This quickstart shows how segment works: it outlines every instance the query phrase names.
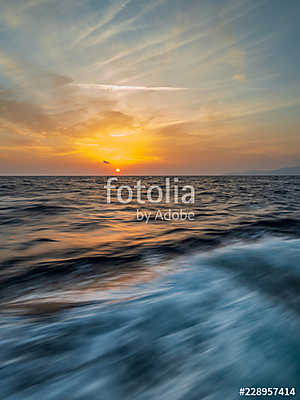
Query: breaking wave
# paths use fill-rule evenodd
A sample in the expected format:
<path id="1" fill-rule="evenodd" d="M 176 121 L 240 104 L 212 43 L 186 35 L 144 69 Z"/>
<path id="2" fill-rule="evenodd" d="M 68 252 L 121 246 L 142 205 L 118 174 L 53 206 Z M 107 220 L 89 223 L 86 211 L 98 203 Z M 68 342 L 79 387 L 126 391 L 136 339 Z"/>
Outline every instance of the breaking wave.
<path id="1" fill-rule="evenodd" d="M 49 299 L 41 302 L 33 298 L 23 303 L 11 303 L 11 312 L 3 315 L 0 368 L 1 398 L 11 400 L 62 399 L 87 399 L 91 400 L 134 399 L 190 400 L 207 399 L 238 399 L 240 386 L 252 387 L 297 386 L 300 373 L 299 313 L 300 301 L 300 239 L 265 238 L 251 243 L 234 243 L 217 249 L 185 255 L 175 259 L 160 269 L 154 279 L 130 286 L 121 294 L 114 289 L 108 290 L 107 300 L 79 304 L 76 308 L 59 307 L 57 299 Z M 57 304 L 57 312 L 52 312 L 50 301 Z M 20 309 L 25 317 L 13 312 Z"/>

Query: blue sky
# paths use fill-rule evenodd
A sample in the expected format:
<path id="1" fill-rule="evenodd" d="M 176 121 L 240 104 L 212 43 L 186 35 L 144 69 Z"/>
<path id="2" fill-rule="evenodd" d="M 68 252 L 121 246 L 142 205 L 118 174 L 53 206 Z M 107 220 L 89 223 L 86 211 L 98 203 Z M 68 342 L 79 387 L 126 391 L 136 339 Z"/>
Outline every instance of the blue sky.
<path id="1" fill-rule="evenodd" d="M 241 0 L 237 1 L 203 0 L 79 0 L 2 0 L 0 6 L 0 165 L 1 173 L 60 173 L 105 174 L 109 172 L 102 160 L 107 159 L 127 173 L 218 173 L 251 169 L 270 169 L 300 164 L 299 115 L 300 91 L 299 86 L 300 28 L 297 20 L 300 13 L 300 3 L 295 0 Z"/>

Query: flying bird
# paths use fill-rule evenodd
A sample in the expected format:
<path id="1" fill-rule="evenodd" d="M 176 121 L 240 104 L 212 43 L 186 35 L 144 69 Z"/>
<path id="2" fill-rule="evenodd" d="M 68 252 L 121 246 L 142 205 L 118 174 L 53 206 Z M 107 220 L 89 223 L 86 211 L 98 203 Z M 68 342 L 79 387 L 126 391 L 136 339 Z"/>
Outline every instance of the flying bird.
<path id="1" fill-rule="evenodd" d="M 103 163 L 106 164 L 110 164 L 110 162 L 106 160 L 103 160 Z"/>

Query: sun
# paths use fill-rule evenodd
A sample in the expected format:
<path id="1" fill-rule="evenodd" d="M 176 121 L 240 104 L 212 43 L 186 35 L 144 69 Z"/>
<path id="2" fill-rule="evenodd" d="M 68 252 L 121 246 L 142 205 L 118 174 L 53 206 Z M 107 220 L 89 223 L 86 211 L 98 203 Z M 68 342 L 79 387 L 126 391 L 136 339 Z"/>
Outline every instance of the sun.
<path id="1" fill-rule="evenodd" d="M 120 168 L 116 168 L 115 172 L 116 171 L 118 174 L 120 172 Z"/>

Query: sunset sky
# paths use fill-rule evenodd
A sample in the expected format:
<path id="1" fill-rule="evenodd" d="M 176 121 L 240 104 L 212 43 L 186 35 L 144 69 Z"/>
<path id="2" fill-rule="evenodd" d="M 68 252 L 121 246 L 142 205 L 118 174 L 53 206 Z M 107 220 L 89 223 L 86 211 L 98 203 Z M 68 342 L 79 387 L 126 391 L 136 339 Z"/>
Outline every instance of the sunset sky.
<path id="1" fill-rule="evenodd" d="M 75 174 L 111 174 L 117 167 L 125 174 L 208 174 L 234 172 L 252 169 L 272 169 L 300 165 L 300 27 L 299 22 L 300 2 L 295 0 L 25 0 L 0 0 L 0 174 Z"/>

